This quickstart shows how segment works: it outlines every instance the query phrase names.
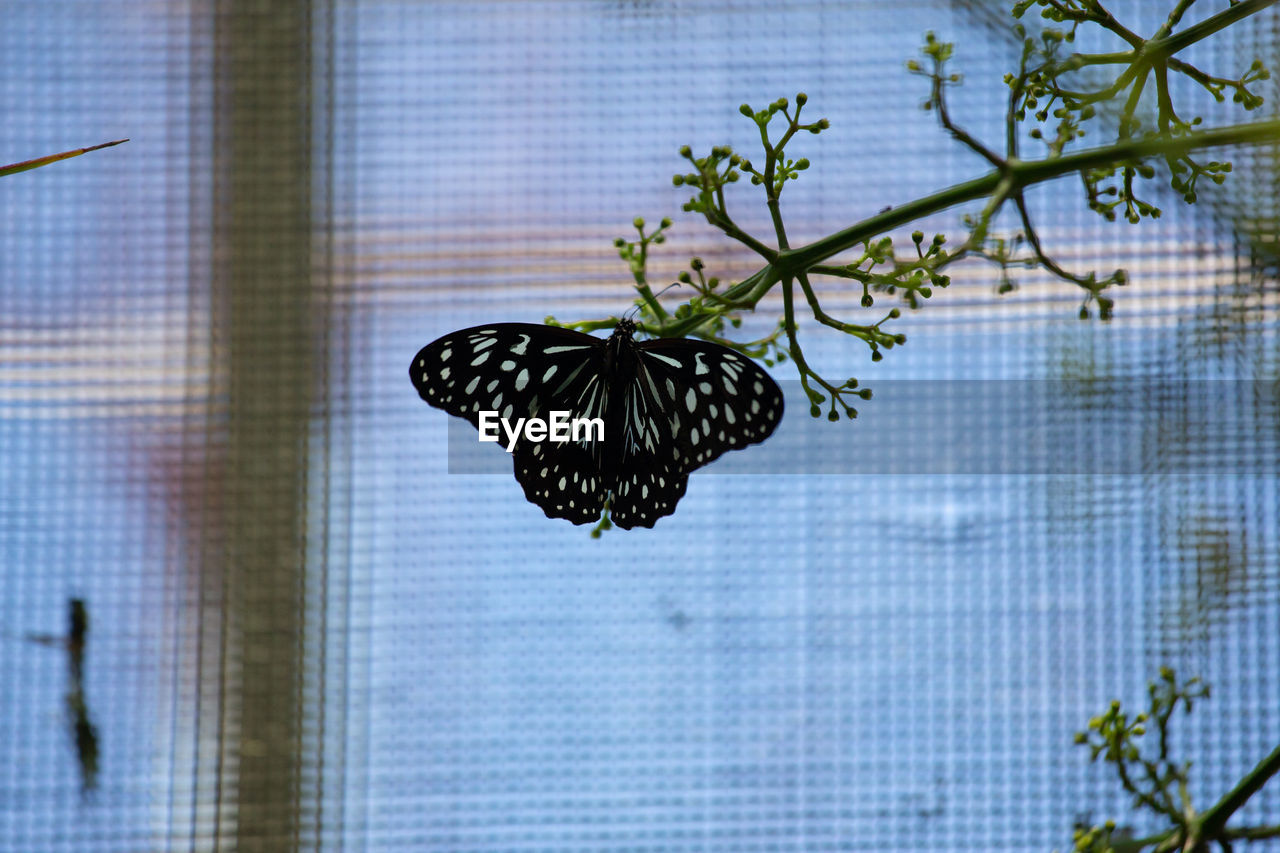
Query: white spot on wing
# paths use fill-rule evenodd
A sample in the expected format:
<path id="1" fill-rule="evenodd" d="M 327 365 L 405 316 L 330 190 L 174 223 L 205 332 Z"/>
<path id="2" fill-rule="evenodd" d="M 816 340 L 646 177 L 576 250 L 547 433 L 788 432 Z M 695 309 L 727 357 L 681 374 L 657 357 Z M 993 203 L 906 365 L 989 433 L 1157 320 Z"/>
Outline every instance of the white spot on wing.
<path id="1" fill-rule="evenodd" d="M 647 356 L 655 359 L 675 368 L 679 368 L 683 367 L 682 363 L 678 360 L 665 355 L 652 352 L 646 352 Z"/>
<path id="2" fill-rule="evenodd" d="M 651 398 L 655 403 L 659 403 L 659 399 L 658 390 L 651 374 L 648 370 L 641 369 L 641 372 L 649 389 Z"/>

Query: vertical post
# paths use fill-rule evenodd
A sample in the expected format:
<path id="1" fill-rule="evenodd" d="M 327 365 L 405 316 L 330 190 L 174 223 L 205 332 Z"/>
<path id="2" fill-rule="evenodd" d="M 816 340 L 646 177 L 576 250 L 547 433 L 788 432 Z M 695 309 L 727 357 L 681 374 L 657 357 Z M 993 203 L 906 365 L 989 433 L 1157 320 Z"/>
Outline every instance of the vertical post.
<path id="1" fill-rule="evenodd" d="M 225 376 L 227 453 L 223 490 L 226 540 L 222 551 L 223 589 L 222 717 L 218 847 L 242 851 L 299 849 L 304 751 L 303 723 L 308 431 L 314 376 L 312 371 L 311 26 L 308 0 L 217 0 L 215 7 L 215 95 L 213 299 L 215 355 Z"/>

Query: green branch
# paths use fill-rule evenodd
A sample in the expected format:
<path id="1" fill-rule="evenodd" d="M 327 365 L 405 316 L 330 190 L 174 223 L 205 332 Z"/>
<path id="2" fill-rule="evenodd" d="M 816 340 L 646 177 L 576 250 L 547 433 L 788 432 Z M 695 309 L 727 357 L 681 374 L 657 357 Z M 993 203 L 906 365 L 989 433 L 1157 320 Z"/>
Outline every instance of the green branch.
<path id="1" fill-rule="evenodd" d="M 1274 4 L 1280 0 L 1243 0 L 1204 20 L 1177 33 L 1148 41 L 1140 52 L 1147 57 L 1168 57 L 1203 39 L 1220 31 L 1225 28 Z"/>
<path id="2" fill-rule="evenodd" d="M 1036 161 L 1013 161 L 1008 164 L 1007 172 L 1011 177 L 1015 191 L 1077 172 L 1116 163 L 1229 145 L 1259 143 L 1280 140 L 1280 119 L 1190 133 L 1173 139 L 1159 138 L 1126 141 Z M 777 265 L 782 274 L 808 268 L 854 247 L 872 237 L 953 206 L 989 196 L 1001 182 L 1003 170 L 992 170 L 986 174 L 871 217 L 848 228 L 791 251 L 779 253 Z"/>
<path id="3" fill-rule="evenodd" d="M 1280 747 L 1279 745 L 1217 803 L 1202 814 L 1199 821 L 1200 836 L 1206 838 L 1217 838 L 1223 834 L 1227 820 L 1280 771 Z"/>

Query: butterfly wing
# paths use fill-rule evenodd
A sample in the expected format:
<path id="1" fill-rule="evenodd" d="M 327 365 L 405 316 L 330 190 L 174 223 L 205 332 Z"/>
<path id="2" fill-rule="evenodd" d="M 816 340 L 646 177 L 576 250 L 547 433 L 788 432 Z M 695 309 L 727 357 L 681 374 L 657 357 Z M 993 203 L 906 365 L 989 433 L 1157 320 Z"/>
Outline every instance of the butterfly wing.
<path id="1" fill-rule="evenodd" d="M 548 517 L 566 519 L 577 525 L 596 522 L 602 512 L 607 491 L 592 449 L 580 443 L 547 441 L 541 442 L 518 442 L 513 452 L 515 475 L 529 501 L 540 507 Z"/>
<path id="2" fill-rule="evenodd" d="M 686 491 L 688 476 L 670 470 L 634 469 L 625 473 L 610 501 L 610 520 L 622 529 L 630 529 L 637 526 L 652 528 L 658 519 L 674 513 L 676 505 Z"/>
<path id="3" fill-rule="evenodd" d="M 469 328 L 448 334 L 421 349 L 411 364 L 410 377 L 423 400 L 478 427 L 480 411 L 494 411 L 513 424 L 516 418 L 547 417 L 551 411 L 569 411 L 569 417 L 601 417 L 607 392 L 602 375 L 604 340 L 576 331 L 534 324 L 500 323 Z M 581 525 L 599 519 L 606 493 L 600 475 L 600 442 L 540 442 L 517 441 L 513 451 L 514 473 L 528 500 L 541 508 L 548 517 L 564 518 Z"/>
<path id="4" fill-rule="evenodd" d="M 624 397 L 624 447 L 618 482 L 610 507 L 611 520 L 626 530 L 634 526 L 652 527 L 658 518 L 671 514 L 686 490 L 688 474 L 729 451 L 768 439 L 781 420 L 784 408 L 781 390 L 769 375 L 748 358 L 720 345 L 688 339 L 660 339 L 637 344 L 637 372 Z"/>
<path id="5" fill-rule="evenodd" d="M 751 359 L 723 346 L 691 339 L 658 339 L 640 344 L 639 385 L 657 395 L 670 421 L 671 455 L 678 470 L 688 473 L 713 461 L 727 451 L 762 442 L 771 435 L 781 421 L 784 411 L 783 395 L 777 383 Z"/>
<path id="6" fill-rule="evenodd" d="M 461 330 L 445 335 L 420 350 L 410 366 L 410 378 L 423 400 L 478 427 L 480 411 L 495 411 L 505 419 L 534 417 L 557 408 L 565 409 L 582 408 L 603 380 L 599 377 L 604 341 L 577 331 L 526 323 L 498 323 Z"/>

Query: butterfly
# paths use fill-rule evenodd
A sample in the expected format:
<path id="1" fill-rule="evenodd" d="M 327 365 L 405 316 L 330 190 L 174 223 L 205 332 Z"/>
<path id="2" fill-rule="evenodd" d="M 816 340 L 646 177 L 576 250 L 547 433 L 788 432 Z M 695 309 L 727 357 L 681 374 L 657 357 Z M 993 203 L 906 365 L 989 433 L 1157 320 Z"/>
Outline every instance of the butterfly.
<path id="1" fill-rule="evenodd" d="M 607 339 L 564 328 L 524 323 L 488 324 L 449 333 L 421 349 L 410 364 L 410 379 L 423 400 L 482 429 L 499 417 L 507 423 L 515 474 L 528 499 L 550 516 L 581 524 L 597 521 L 605 509 L 619 528 L 652 527 L 659 518 L 672 514 L 685 491 L 689 474 L 729 451 L 766 440 L 780 423 L 784 409 L 783 394 L 772 378 L 749 358 L 723 346 L 699 340 L 674 338 L 635 341 L 636 323 L 624 317 Z M 598 421 L 603 428 L 541 439 L 530 430 L 516 437 L 508 428 L 517 419 L 545 418 L 555 412 Z"/>

